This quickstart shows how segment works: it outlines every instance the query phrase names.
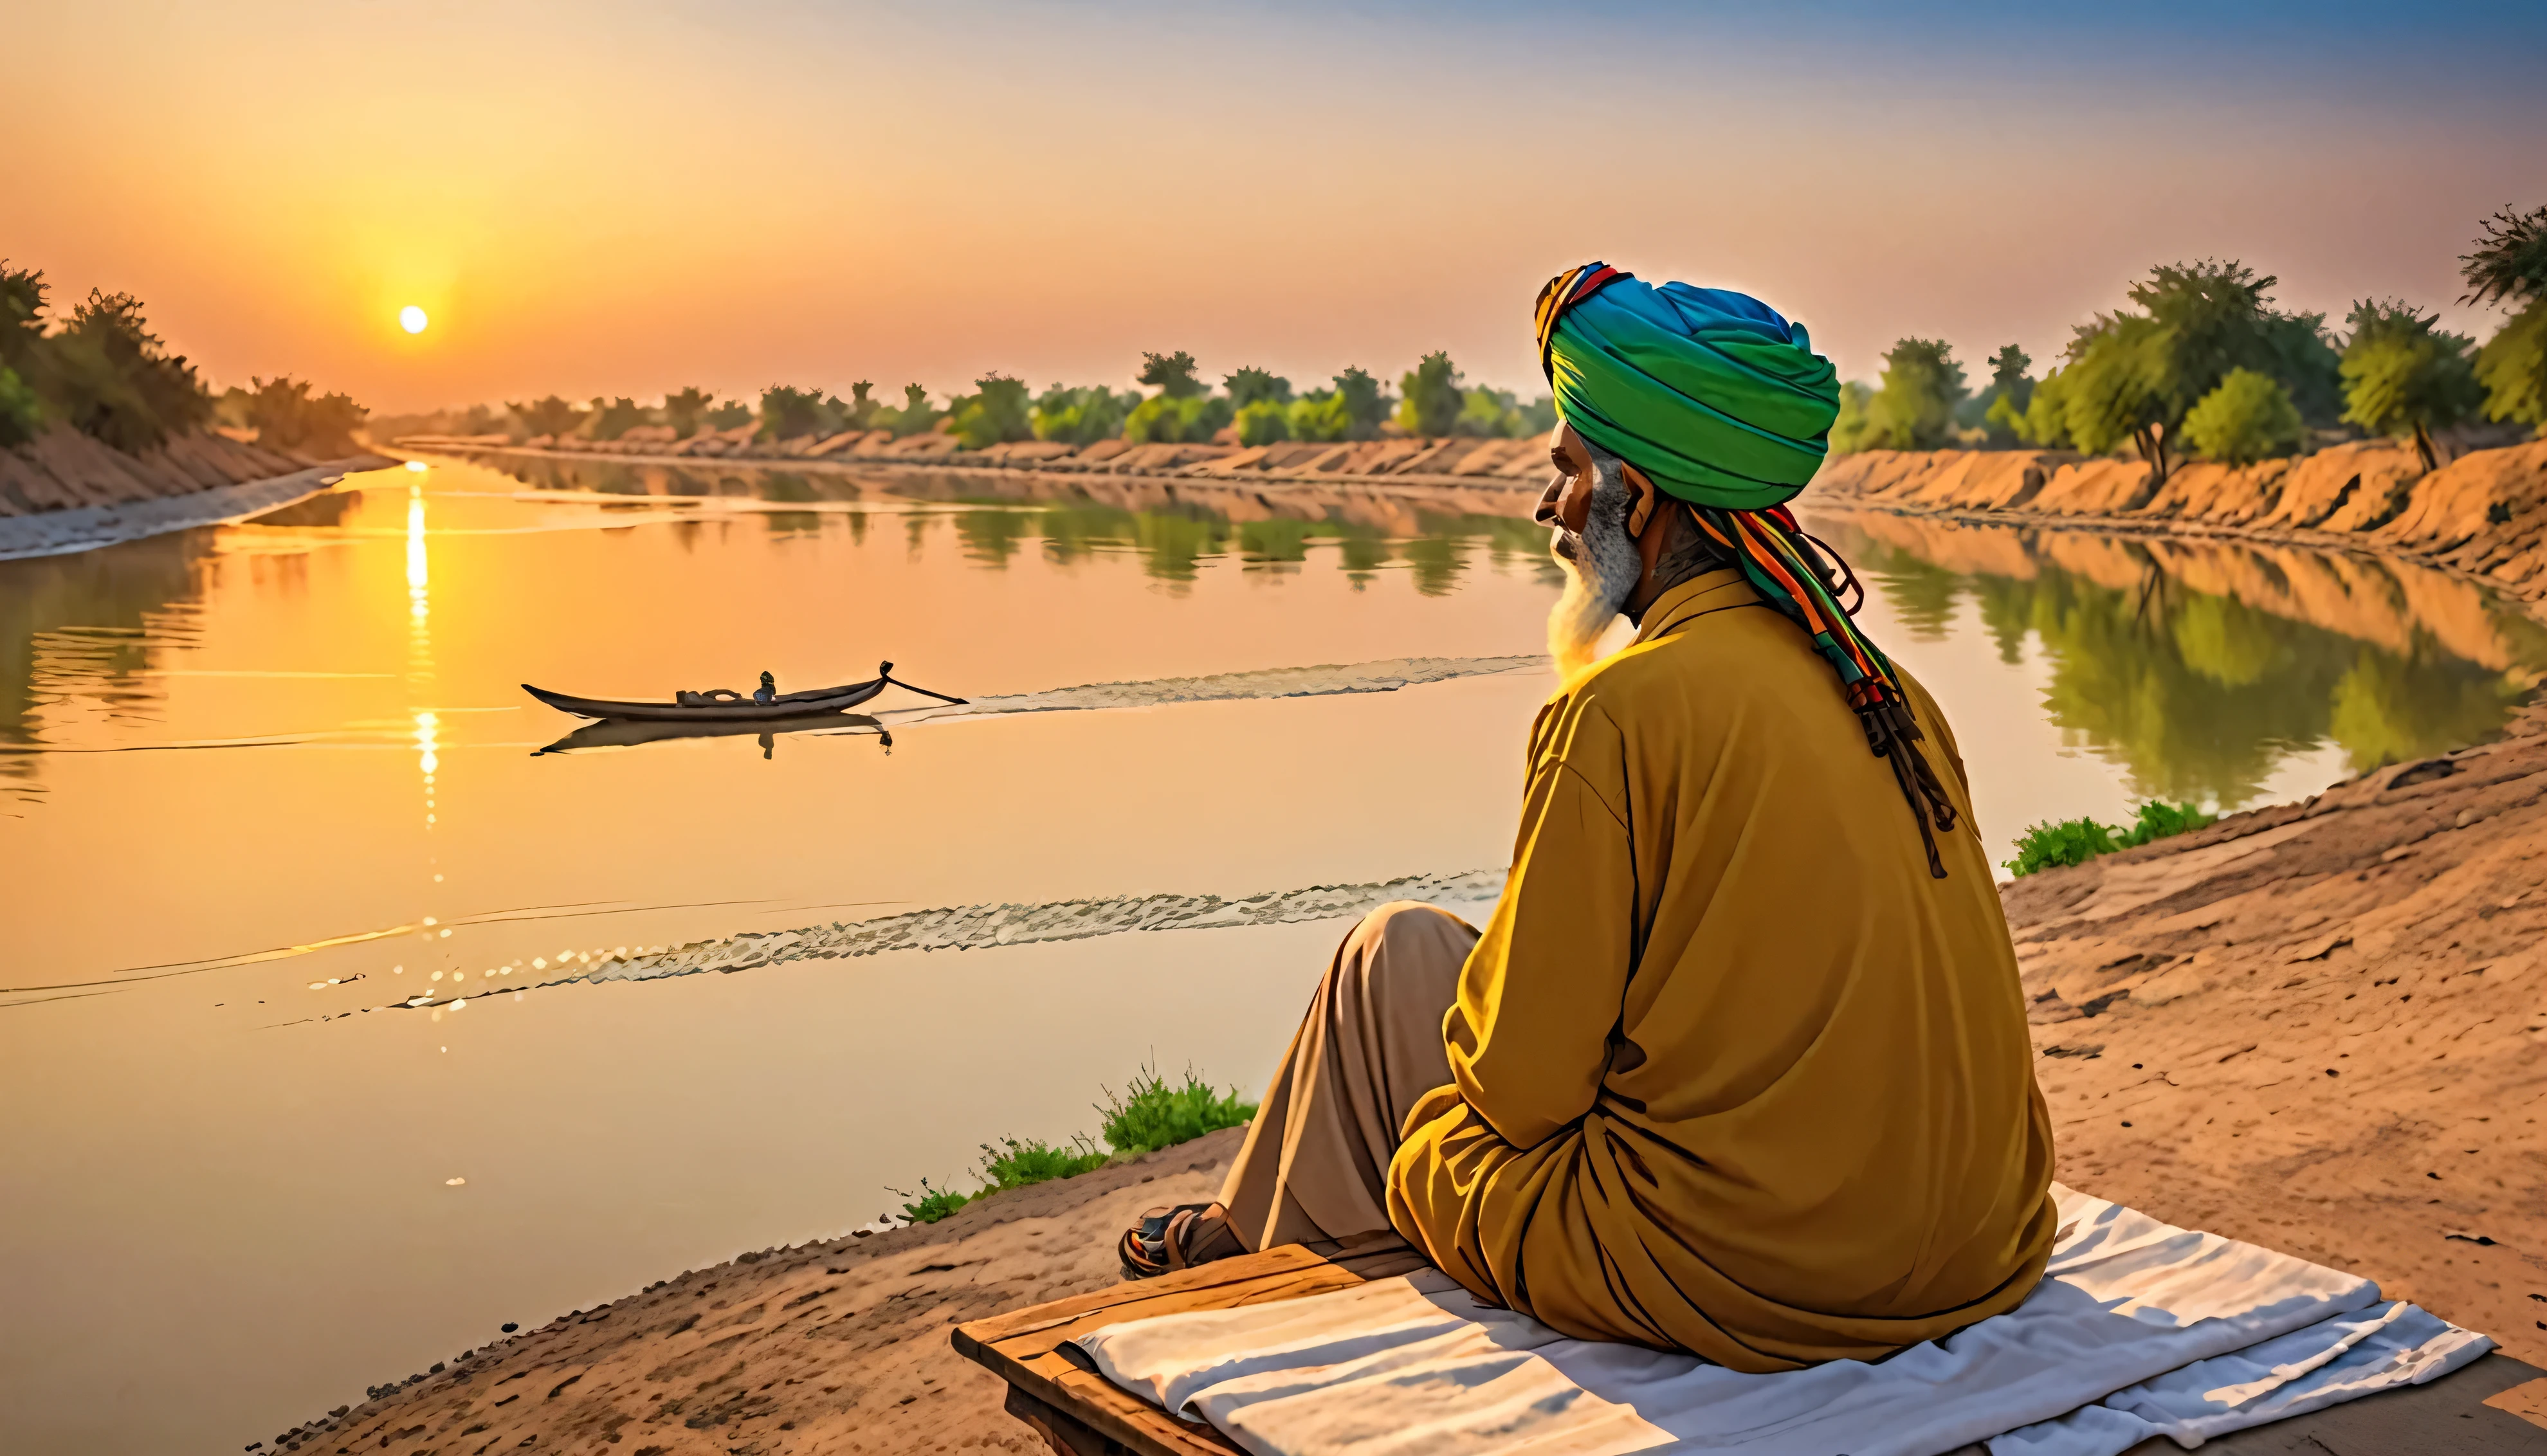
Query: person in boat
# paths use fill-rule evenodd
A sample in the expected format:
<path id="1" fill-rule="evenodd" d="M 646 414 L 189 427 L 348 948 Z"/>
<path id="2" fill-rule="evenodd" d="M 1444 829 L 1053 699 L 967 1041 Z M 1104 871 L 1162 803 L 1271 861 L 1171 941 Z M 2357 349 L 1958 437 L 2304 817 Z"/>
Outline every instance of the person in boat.
<path id="1" fill-rule="evenodd" d="M 2017 968 L 1952 729 L 1932 697 L 1850 620 L 1853 575 L 1785 509 L 1822 461 L 1837 404 L 1836 376 L 1800 327 L 1739 293 L 1644 282 L 1595 263 L 1553 279 L 1537 305 L 1537 344 L 1558 404 L 1551 481 L 1537 509 L 1569 581 L 1549 623 L 1563 684 L 1530 730 L 1522 817 L 1506 888 L 1482 929 L 1432 906 L 1400 901 L 1366 915 L 1339 946 L 1214 1204 L 1152 1210 L 1117 1245 L 1135 1275 L 1290 1242 L 1397 1234 L 1483 1301 L 1521 1311 L 1569 1335 L 1685 1351 L 1751 1373 L 1881 1356 L 2016 1307 L 2039 1283 L 2056 1233 L 2051 1123 L 2035 1079 Z M 1596 661 L 1594 642 L 1624 613 L 1634 642 Z"/>
<path id="2" fill-rule="evenodd" d="M 752 695 L 752 701 L 758 704 L 765 705 L 773 703 L 777 696 L 773 674 L 765 669 L 759 676 L 759 685 Z"/>

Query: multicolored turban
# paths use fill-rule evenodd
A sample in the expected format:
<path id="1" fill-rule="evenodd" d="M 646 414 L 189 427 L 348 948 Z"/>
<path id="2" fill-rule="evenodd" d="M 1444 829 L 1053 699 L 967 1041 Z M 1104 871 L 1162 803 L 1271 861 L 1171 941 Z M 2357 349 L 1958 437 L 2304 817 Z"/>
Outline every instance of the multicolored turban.
<path id="1" fill-rule="evenodd" d="M 1834 669 L 1877 756 L 1888 758 L 1917 822 L 1932 875 L 1945 877 L 1931 828 L 1951 832 L 1958 813 L 1916 744 L 1922 737 L 1893 665 L 1852 621 L 1864 597 L 1842 606 L 1856 579 L 1826 547 L 1804 533 L 1786 505 L 1819 470 L 1839 404 L 1836 371 L 1813 351 L 1806 331 L 1748 295 L 1672 283 L 1656 288 L 1598 261 L 1559 274 L 1540 291 L 1535 317 L 1542 367 L 1553 388 L 1559 417 L 1591 444 L 1622 460 L 1663 493 L 1687 503 L 1698 527 L 1737 563 L 1765 600 L 1800 626 Z"/>
<path id="2" fill-rule="evenodd" d="M 1671 283 L 1656 288 L 1596 262 L 1562 274 L 1542 291 L 1536 313 L 1540 354 L 1561 417 L 1591 443 L 1639 467 L 1664 492 L 1695 504 L 1734 510 L 1762 510 L 1791 500 L 1821 467 L 1840 398 L 1836 370 L 1811 349 L 1807 331 L 1747 295 Z"/>

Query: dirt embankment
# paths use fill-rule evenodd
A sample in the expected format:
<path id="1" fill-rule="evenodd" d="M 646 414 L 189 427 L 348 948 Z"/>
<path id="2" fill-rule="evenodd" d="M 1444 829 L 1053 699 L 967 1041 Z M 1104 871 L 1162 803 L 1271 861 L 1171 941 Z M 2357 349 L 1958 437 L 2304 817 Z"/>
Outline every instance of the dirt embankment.
<path id="1" fill-rule="evenodd" d="M 2183 1225 L 2206 1228 L 2377 1278 L 2385 1291 L 2490 1334 L 2522 1360 L 2547 1362 L 2547 710 L 2529 708 L 2502 741 L 2374 772 L 2300 804 L 2239 814 L 2198 833 L 2012 884 L 2004 896 L 2035 1022 L 2039 1076 L 2058 1125 L 2062 1178 Z"/>
<path id="2" fill-rule="evenodd" d="M 2547 1361 L 2547 710 L 2529 709 L 2503 741 L 2373 773 L 2302 803 L 2240 814 L 2194 834 L 2019 882 L 2003 892 L 2031 1004 L 2040 1079 L 2059 1126 L 2061 1178 L 2153 1213 L 2378 1278 L 2386 1292 L 2492 1334 L 2515 1357 Z M 1211 1196 L 1240 1136 L 1234 1130 L 1131 1164 L 986 1200 L 937 1225 L 744 1256 L 490 1346 L 282 1442 L 303 1453 L 461 1456 L 567 1449 L 657 1456 L 1039 1448 L 1025 1427 L 1001 1413 L 1001 1382 L 954 1355 L 943 1333 L 951 1323 L 1098 1287 L 1115 1279 L 1110 1241 L 1142 1206 Z"/>
<path id="3" fill-rule="evenodd" d="M 318 466 L 316 462 L 203 432 L 175 436 L 158 449 L 143 455 L 127 455 L 75 430 L 56 425 L 26 445 L 0 451 L 0 519 L 83 507 L 125 505 L 292 474 Z"/>
<path id="4" fill-rule="evenodd" d="M 2201 462 L 2182 465 L 2157 486 L 2139 461 L 2032 451 L 1869 452 L 1832 459 L 1809 486 L 1808 504 L 1864 504 L 1884 509 L 2044 524 L 2251 536 L 2335 548 L 2365 548 L 2418 558 L 2489 579 L 2533 600 L 2547 595 L 2547 441 L 2469 453 L 2425 474 L 2411 449 L 2376 440 L 2333 447 L 2309 456 L 2237 469 Z"/>
<path id="5" fill-rule="evenodd" d="M 65 554 L 261 514 L 314 494 L 354 471 L 391 468 L 397 462 L 369 454 L 321 462 L 207 433 L 182 434 L 144 455 L 126 454 L 66 427 L 55 426 L 27 445 L 0 451 L 0 560 Z"/>

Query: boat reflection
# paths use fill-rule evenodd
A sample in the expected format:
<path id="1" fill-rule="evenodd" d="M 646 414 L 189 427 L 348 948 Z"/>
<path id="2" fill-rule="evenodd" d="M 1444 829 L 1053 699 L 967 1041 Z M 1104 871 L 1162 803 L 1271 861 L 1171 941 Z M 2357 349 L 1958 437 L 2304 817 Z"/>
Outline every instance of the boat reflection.
<path id="1" fill-rule="evenodd" d="M 888 754 L 893 746 L 891 731 L 879 719 L 863 714 L 826 712 L 785 719 L 739 722 L 681 722 L 603 720 L 585 725 L 533 752 L 537 756 L 611 747 L 629 747 L 667 740 L 747 735 L 757 735 L 764 759 L 773 757 L 776 734 L 814 732 L 855 736 L 873 733 Z"/>

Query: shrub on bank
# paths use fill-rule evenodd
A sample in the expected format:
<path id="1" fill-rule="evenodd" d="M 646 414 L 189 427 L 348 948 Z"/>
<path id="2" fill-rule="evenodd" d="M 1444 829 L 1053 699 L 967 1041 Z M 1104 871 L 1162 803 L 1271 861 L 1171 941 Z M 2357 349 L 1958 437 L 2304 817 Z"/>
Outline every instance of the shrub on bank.
<path id="1" fill-rule="evenodd" d="M 1238 409 L 1235 422 L 1240 445 L 1251 447 L 1279 443 L 1291 438 L 1286 405 L 1270 398 L 1259 398 Z"/>
<path id="2" fill-rule="evenodd" d="M 997 444 L 1021 441 L 1033 438 L 1032 404 L 1024 382 L 993 372 L 976 381 L 978 392 L 950 399 L 948 414 L 952 430 L 968 449 L 984 449 Z"/>
<path id="3" fill-rule="evenodd" d="M 1423 356 L 1416 367 L 1403 375 L 1399 384 L 1405 394 L 1397 412 L 1397 422 L 1411 437 L 1432 438 L 1449 435 L 1466 403 L 1466 394 L 1461 385 L 1461 374 L 1445 350 Z"/>
<path id="4" fill-rule="evenodd" d="M 1031 427 L 1036 439 L 1083 446 L 1120 434 L 1126 414 L 1140 401 L 1137 391 L 1114 392 L 1102 385 L 1074 388 L 1057 384 L 1034 400 Z"/>
<path id="5" fill-rule="evenodd" d="M 2133 823 L 2127 826 L 2109 826 L 2087 817 L 2036 823 L 2020 838 L 2016 857 L 2002 864 L 2018 879 L 2045 869 L 2079 865 L 2096 856 L 2127 849 L 2209 825 L 2218 817 L 2190 805 L 2171 805 L 2159 800 L 2140 805 Z"/>
<path id="6" fill-rule="evenodd" d="M 903 1200 L 902 1214 L 913 1223 L 932 1223 L 989 1194 L 1078 1175 L 1113 1161 L 1175 1146 L 1222 1129 L 1244 1125 L 1255 1116 L 1258 1105 L 1241 1100 L 1236 1087 L 1220 1094 L 1188 1068 L 1181 1085 L 1172 1085 L 1148 1067 L 1135 1073 L 1120 1097 L 1108 1091 L 1106 1104 L 1097 1109 L 1102 1116 L 1101 1132 L 1107 1151 L 1082 1133 L 1063 1145 L 1010 1138 L 982 1146 L 981 1187 L 970 1194 L 932 1186 L 922 1177 L 918 1194 L 888 1189 Z"/>
<path id="7" fill-rule="evenodd" d="M 1144 1069 L 1132 1077 L 1122 1098 L 1109 1092 L 1101 1129 L 1105 1141 L 1118 1155 L 1127 1156 L 1155 1151 L 1248 1122 L 1257 1110 L 1256 1104 L 1244 1102 L 1234 1086 L 1225 1094 L 1218 1094 L 1188 1067 L 1182 1086 L 1171 1086 L 1151 1069 Z"/>
<path id="8" fill-rule="evenodd" d="M 1144 399 L 1125 419 L 1122 436 L 1131 443 L 1208 443 L 1217 431 L 1232 424 L 1235 412 L 1226 396 L 1194 394 L 1180 396 L 1163 393 Z"/>
<path id="9" fill-rule="evenodd" d="M 311 397 L 309 383 L 283 377 L 270 381 L 252 377 L 250 390 L 233 389 L 242 418 L 257 431 L 260 443 L 282 449 L 307 452 L 319 456 L 343 456 L 354 452 L 352 432 L 363 424 L 369 411 L 341 392 Z"/>
<path id="10" fill-rule="evenodd" d="M 1289 407 L 1287 421 L 1290 437 L 1304 442 L 1337 443 L 1351 438 L 1355 421 L 1344 398 L 1334 389 L 1318 389 L 1295 399 Z"/>
<path id="11" fill-rule="evenodd" d="M 2306 438 L 2306 427 L 2292 397 L 2281 383 L 2262 373 L 2241 368 L 2231 372 L 2183 417 L 2183 430 L 2195 453 L 2210 461 L 2240 467 L 2295 453 Z"/>

